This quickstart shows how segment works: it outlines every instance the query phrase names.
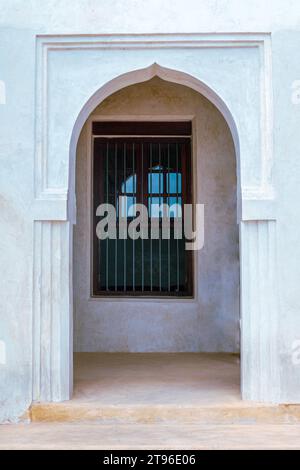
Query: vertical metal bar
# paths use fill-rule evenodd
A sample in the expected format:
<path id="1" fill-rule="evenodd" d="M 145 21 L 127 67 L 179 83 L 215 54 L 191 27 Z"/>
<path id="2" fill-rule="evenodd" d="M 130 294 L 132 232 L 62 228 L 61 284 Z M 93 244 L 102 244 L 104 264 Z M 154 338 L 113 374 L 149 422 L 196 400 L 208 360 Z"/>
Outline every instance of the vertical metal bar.
<path id="1" fill-rule="evenodd" d="M 162 229 L 161 225 L 162 221 L 160 216 L 160 212 L 158 213 L 159 221 L 159 289 L 161 292 L 161 233 Z M 162 175 L 161 168 L 161 145 L 159 142 L 158 146 L 159 152 L 159 174 L 158 172 L 159 180 L 159 208 L 161 205 L 161 173 Z"/>
<path id="2" fill-rule="evenodd" d="M 178 183 L 179 179 L 178 174 L 179 167 L 178 162 L 178 143 L 176 143 L 176 216 L 178 219 L 178 199 L 179 201 L 178 194 Z M 177 236 L 176 241 L 176 263 L 177 283 L 177 291 L 179 291 L 179 240 Z"/>
<path id="3" fill-rule="evenodd" d="M 151 225 L 152 227 L 152 143 L 150 143 L 150 199 L 150 219 Z M 152 251 L 152 240 L 151 227 L 150 228 L 150 289 L 152 292 L 153 288 L 153 281 L 152 272 L 153 268 Z"/>
<path id="4" fill-rule="evenodd" d="M 125 204 L 125 200 L 127 192 L 126 172 L 126 143 L 124 143 L 124 151 L 123 155 L 124 167 L 124 186 L 125 192 L 124 190 L 125 196 L 123 203 L 123 206 L 124 204 L 123 210 L 125 210 L 125 214 L 127 218 L 127 199 Z M 126 239 L 124 236 L 124 291 L 126 291 L 126 271 L 127 267 L 126 260 Z M 128 229 L 124 227 L 124 231 L 126 229 Z"/>
<path id="5" fill-rule="evenodd" d="M 108 163 L 109 147 L 109 143 L 107 142 L 106 161 L 106 203 L 108 203 Z M 108 291 L 108 241 L 109 239 L 107 237 L 106 242 L 106 291 Z"/>
<path id="6" fill-rule="evenodd" d="M 133 192 L 134 194 L 133 199 L 135 202 L 136 194 L 136 186 L 135 167 L 135 144 L 133 143 L 132 155 L 132 159 L 133 181 Z M 135 241 L 133 237 L 132 241 L 133 247 L 132 245 L 133 251 L 133 257 L 132 261 L 133 265 L 132 270 L 133 268 L 133 291 L 135 291 Z"/>
<path id="7" fill-rule="evenodd" d="M 141 173 L 142 181 L 141 183 L 142 187 L 142 201 L 144 204 L 144 163 L 143 144 L 142 142 L 141 155 L 142 169 Z M 144 290 L 144 239 L 142 236 L 142 293 Z"/>
<path id="8" fill-rule="evenodd" d="M 117 242 L 118 236 L 117 234 L 115 241 L 115 291 L 117 291 L 117 287 L 118 281 L 117 283 L 118 269 L 118 247 Z M 119 144 L 115 143 L 115 208 L 117 211 L 117 192 L 118 194 L 117 187 L 117 145 Z"/>
<path id="9" fill-rule="evenodd" d="M 168 183 L 167 200 L 168 208 L 170 205 L 170 146 L 168 142 L 167 151 L 167 173 Z M 170 293 L 170 235 L 171 237 L 170 230 L 170 226 L 169 227 L 168 247 L 168 290 Z M 168 223 L 170 224 L 170 210 L 168 210 L 168 218 L 169 216 Z"/>
<path id="10" fill-rule="evenodd" d="M 187 162 L 187 148 L 186 144 L 181 144 L 181 186 L 180 191 L 181 195 L 182 207 L 184 207 L 184 204 L 188 202 L 188 196 L 189 190 L 187 186 L 187 181 L 188 183 L 187 177 L 188 173 Z M 182 268 L 184 272 L 184 279 L 185 289 L 189 287 L 190 283 L 190 276 L 191 270 L 190 272 L 191 263 L 188 261 L 190 257 L 190 252 L 186 252 L 184 249 L 184 260 Z M 184 210 L 182 213 L 182 224 L 184 228 Z"/>

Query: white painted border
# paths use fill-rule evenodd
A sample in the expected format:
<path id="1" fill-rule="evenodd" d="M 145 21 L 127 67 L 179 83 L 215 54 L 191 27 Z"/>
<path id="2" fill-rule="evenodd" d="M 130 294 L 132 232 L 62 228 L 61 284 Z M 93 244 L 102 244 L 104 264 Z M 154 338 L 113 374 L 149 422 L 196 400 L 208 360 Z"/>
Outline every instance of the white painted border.
<path id="1" fill-rule="evenodd" d="M 34 270 L 33 335 L 33 399 L 58 401 L 70 398 L 72 386 L 72 358 L 70 341 L 72 337 L 72 224 L 75 220 L 75 162 L 77 142 L 81 129 L 91 113 L 105 98 L 124 87 L 145 81 L 155 76 L 187 86 L 199 92 L 215 105 L 223 115 L 231 129 L 237 157 L 238 193 L 238 219 L 240 223 L 242 332 L 242 390 L 244 399 L 280 402 L 280 357 L 277 348 L 279 341 L 278 323 L 279 315 L 276 256 L 276 202 L 273 184 L 271 36 L 267 33 L 210 34 L 185 34 L 74 36 L 37 36 L 36 124 L 36 150 L 35 155 L 33 216 L 35 221 Z M 196 52 L 204 48 L 256 48 L 260 57 L 260 183 L 254 187 L 241 187 L 240 174 L 240 154 L 238 128 L 231 111 L 220 95 L 207 84 L 183 71 L 167 69 L 155 63 L 146 68 L 130 71 L 107 82 L 84 105 L 74 125 L 70 146 L 69 179 L 65 187 L 53 188 L 48 185 L 48 52 L 103 49 L 111 50 L 136 49 L 188 49 Z M 67 289 L 60 289 L 62 281 Z"/>
<path id="2" fill-rule="evenodd" d="M 168 48 L 172 49 L 189 48 L 193 49 L 214 48 L 258 48 L 261 62 L 260 92 L 261 110 L 260 123 L 262 140 L 261 138 L 261 183 L 259 187 L 242 187 L 242 198 L 251 201 L 255 199 L 262 201 L 274 198 L 274 190 L 272 184 L 273 163 L 272 140 L 272 72 L 271 47 L 271 37 L 269 33 L 225 33 L 219 34 L 207 33 L 197 34 L 165 34 L 101 35 L 97 36 L 79 35 L 53 36 L 49 35 L 37 36 L 37 51 L 36 56 L 38 73 L 37 74 L 37 117 L 36 140 L 37 144 L 35 156 L 35 195 L 37 200 L 42 201 L 55 199 L 57 201 L 66 201 L 68 197 L 68 188 L 52 188 L 47 185 L 47 167 L 48 155 L 47 157 L 48 99 L 47 93 L 48 87 L 48 56 L 50 51 L 107 49 L 111 50 L 120 49 L 157 49 Z M 230 117 L 226 115 L 228 111 L 221 105 L 208 88 L 203 84 L 201 92 L 205 96 L 217 106 L 229 124 L 235 141 L 238 141 L 236 128 L 230 122 Z M 93 110 L 91 106 L 86 108 L 86 119 Z M 247 219 L 247 210 L 240 206 L 239 211 L 244 212 Z M 154 76 L 156 71 L 149 70 L 150 75 Z M 162 76 L 158 69 L 157 75 Z M 153 64 L 154 69 L 157 64 Z M 76 142 L 79 134 L 75 138 Z M 238 176 L 240 172 L 238 167 Z"/>

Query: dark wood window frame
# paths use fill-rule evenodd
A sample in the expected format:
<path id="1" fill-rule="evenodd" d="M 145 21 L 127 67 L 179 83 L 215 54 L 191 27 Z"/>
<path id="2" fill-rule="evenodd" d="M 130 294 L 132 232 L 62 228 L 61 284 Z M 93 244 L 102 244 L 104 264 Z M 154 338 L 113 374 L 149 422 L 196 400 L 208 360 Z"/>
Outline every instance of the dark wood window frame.
<path id="1" fill-rule="evenodd" d="M 99 242 L 96 236 L 96 226 L 99 220 L 95 213 L 99 204 L 105 201 L 103 177 L 96 159 L 97 145 L 107 145 L 108 150 L 111 144 L 116 144 L 115 149 L 120 145 L 124 145 L 130 149 L 135 148 L 133 160 L 136 164 L 134 170 L 136 177 L 136 190 L 133 194 L 136 198 L 136 203 L 142 203 L 148 206 L 148 200 L 155 197 L 164 198 L 170 198 L 170 193 L 159 191 L 156 195 L 152 190 L 150 194 L 148 184 L 149 170 L 147 166 L 147 158 L 144 158 L 143 167 L 141 154 L 145 145 L 171 145 L 176 144 L 180 145 L 182 166 L 181 173 L 181 191 L 182 203 L 192 203 L 191 154 L 191 122 L 136 122 L 132 123 L 128 122 L 117 123 L 105 122 L 94 122 L 92 126 L 93 136 L 93 152 L 92 203 L 93 212 L 92 223 L 93 230 L 92 237 L 92 268 L 93 280 L 91 293 L 93 297 L 112 297 L 116 296 L 127 297 L 137 296 L 141 297 L 174 298 L 193 298 L 193 251 L 185 251 L 186 272 L 185 277 L 185 288 L 177 291 L 150 290 L 146 291 L 133 288 L 121 290 L 119 288 L 113 289 L 99 289 L 100 256 L 99 251 Z M 157 173 L 161 174 L 166 188 L 168 170 L 158 170 Z M 151 174 L 156 172 L 153 168 Z M 178 178 L 177 180 L 177 192 L 178 190 Z M 121 196 L 121 190 L 118 195 Z"/>

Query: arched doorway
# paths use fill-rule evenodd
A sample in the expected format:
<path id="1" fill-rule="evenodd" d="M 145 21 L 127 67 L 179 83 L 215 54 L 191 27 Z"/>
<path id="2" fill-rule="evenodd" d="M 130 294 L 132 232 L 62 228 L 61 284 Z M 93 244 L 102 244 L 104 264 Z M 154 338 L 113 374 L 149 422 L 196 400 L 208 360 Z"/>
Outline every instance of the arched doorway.
<path id="1" fill-rule="evenodd" d="M 205 97 L 191 88 L 156 77 L 122 89 L 106 98 L 88 117 L 78 140 L 76 178 L 77 221 L 74 230 L 74 285 L 74 351 L 85 352 L 162 353 L 239 352 L 239 260 L 237 208 L 236 156 L 230 129 L 218 109 Z M 177 191 L 172 187 L 171 178 L 180 175 L 180 186 L 191 187 L 192 202 L 205 205 L 205 237 L 203 250 L 190 253 L 190 259 L 183 260 L 185 253 L 169 243 L 161 240 L 139 243 L 113 241 L 107 246 L 107 240 L 103 241 L 97 261 L 99 284 L 95 292 L 91 275 L 93 262 L 93 213 L 93 186 L 103 186 L 104 201 L 114 203 L 123 186 L 134 178 L 136 187 L 144 187 L 142 199 L 173 199 Z M 189 171 L 182 166 L 180 148 L 187 154 L 186 145 L 190 145 L 191 159 Z M 191 285 L 179 286 L 190 261 Z M 88 361 L 99 365 L 99 359 L 94 354 Z M 129 199 L 139 195 L 131 186 Z M 78 358 L 81 371 L 77 374 L 81 377 L 84 361 Z M 123 355 L 122 368 L 126 368 L 126 362 Z"/>
<path id="2" fill-rule="evenodd" d="M 233 96 L 228 95 L 227 81 L 219 94 L 200 80 L 186 73 L 167 69 L 154 64 L 149 67 L 126 73 L 108 81 L 83 105 L 86 99 L 95 89 L 94 81 L 86 77 L 89 92 L 77 97 L 77 110 L 81 109 L 74 125 L 73 116 L 55 140 L 57 146 L 59 141 L 62 146 L 51 165 L 51 170 L 57 159 L 61 162 L 61 168 L 69 172 L 69 178 L 64 182 L 64 175 L 53 173 L 50 183 L 46 178 L 49 167 L 41 166 L 37 159 L 36 172 L 36 192 L 47 199 L 38 201 L 35 228 L 35 256 L 45 255 L 48 263 L 34 265 L 34 282 L 33 399 L 43 401 L 59 401 L 69 399 L 72 393 L 72 320 L 73 316 L 72 239 L 72 226 L 76 221 L 75 168 L 77 143 L 81 131 L 89 115 L 105 98 L 127 86 L 147 81 L 156 76 L 164 80 L 184 85 L 202 94 L 221 111 L 231 131 L 236 154 L 237 176 L 237 220 L 240 226 L 241 274 L 242 350 L 242 397 L 254 400 L 278 400 L 275 387 L 269 387 L 270 383 L 278 384 L 278 362 L 272 365 L 268 358 L 276 354 L 277 322 L 272 320 L 276 311 L 277 301 L 273 294 L 276 281 L 271 270 L 265 271 L 265 266 L 273 266 L 276 261 L 276 225 L 270 168 L 273 161 L 267 160 L 261 149 L 269 150 L 269 139 L 263 140 L 260 148 L 258 138 L 250 142 L 251 131 L 256 137 L 261 134 L 253 126 L 254 119 L 247 120 L 247 102 L 243 108 L 236 105 L 244 100 L 240 95 L 244 95 L 243 89 L 232 89 Z M 71 142 L 68 156 L 65 148 L 66 134 L 71 135 Z M 221 95 L 226 96 L 234 113 L 235 119 L 222 99 Z M 45 145 L 45 137 L 40 126 L 37 134 Z M 47 279 L 51 276 L 51 291 L 53 295 L 49 298 Z M 65 184 L 62 189 L 48 187 L 52 180 L 59 186 Z M 200 78 L 197 68 L 188 67 L 189 71 Z M 48 140 L 53 143 L 53 130 L 57 127 L 55 122 Z M 239 139 L 241 143 L 242 154 L 240 166 Z M 270 110 L 263 107 L 265 118 Z M 67 290 L 60 288 L 62 279 Z M 214 75 L 206 81 L 214 83 Z M 262 123 L 267 128 L 267 122 L 263 118 Z M 50 330 L 48 318 L 52 318 Z M 43 279 L 41 288 L 38 280 Z M 255 152 L 255 160 L 250 156 Z M 47 158 L 47 154 L 42 154 L 42 158 Z M 258 113 L 256 107 L 252 114 Z M 176 54 L 177 48 L 171 49 Z M 238 94 L 238 101 L 233 99 Z M 73 69 L 68 71 L 73 74 Z M 235 118 L 238 125 L 238 133 Z"/>
<path id="3" fill-rule="evenodd" d="M 76 184 L 77 222 L 74 228 L 74 274 L 75 351 L 121 351 L 144 352 L 148 351 L 239 352 L 239 265 L 238 232 L 236 202 L 236 157 L 230 131 L 220 112 L 203 96 L 187 87 L 156 78 L 123 89 L 108 98 L 93 111 L 83 129 L 78 143 Z M 193 202 L 205 205 L 205 245 L 200 252 L 189 252 L 191 259 L 182 259 L 185 250 L 176 257 L 176 246 L 161 240 L 151 242 L 151 236 L 140 245 L 129 240 L 124 250 L 124 242 L 102 242 L 103 257 L 96 261 L 102 268 L 97 275 L 104 281 L 95 292 L 91 283 L 92 260 L 90 254 L 92 250 L 91 222 L 95 208 L 91 206 L 93 173 L 96 163 L 93 159 L 93 151 L 99 153 L 99 159 L 104 160 L 103 175 L 98 175 L 95 185 L 105 186 L 104 200 L 111 195 L 110 201 L 117 206 L 117 195 L 133 170 L 137 186 L 148 196 L 152 185 L 152 206 L 159 197 L 159 185 L 162 199 L 175 201 L 176 189 L 170 183 L 170 194 L 166 196 L 168 178 L 176 177 L 176 151 L 185 144 L 180 143 L 184 130 L 180 129 L 181 136 L 176 144 L 175 136 L 154 137 L 167 125 L 167 134 L 172 133 L 172 123 L 191 125 L 191 165 L 188 179 L 181 184 L 193 189 Z M 192 269 L 189 291 L 179 290 L 179 281 L 186 275 L 180 269 Z M 121 134 L 126 131 L 132 136 L 138 126 L 142 128 L 132 143 L 127 134 L 124 145 Z M 165 170 L 158 170 L 159 165 L 167 167 L 168 158 L 173 168 L 168 175 Z M 140 136 L 147 131 L 148 122 L 152 135 L 147 138 Z M 177 167 L 181 166 L 180 149 L 177 157 Z M 139 166 L 142 159 L 145 170 Z M 111 136 L 115 129 L 118 137 Z M 127 157 L 127 169 L 123 165 Z"/>

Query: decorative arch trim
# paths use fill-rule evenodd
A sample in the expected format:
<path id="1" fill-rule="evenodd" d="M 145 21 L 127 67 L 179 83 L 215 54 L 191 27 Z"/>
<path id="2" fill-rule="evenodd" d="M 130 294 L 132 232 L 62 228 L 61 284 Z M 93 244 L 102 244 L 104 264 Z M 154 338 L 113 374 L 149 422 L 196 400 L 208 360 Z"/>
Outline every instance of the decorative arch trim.
<path id="1" fill-rule="evenodd" d="M 236 150 L 240 207 L 239 206 L 241 289 L 241 357 L 242 395 L 244 399 L 273 402 L 280 402 L 280 368 L 278 323 L 279 315 L 276 272 L 276 201 L 273 187 L 271 45 L 269 34 L 168 34 L 164 35 L 42 36 L 37 38 L 36 154 L 34 168 L 33 229 L 33 304 L 32 391 L 33 400 L 46 401 L 60 401 L 69 399 L 72 394 L 72 356 L 73 298 L 72 288 L 72 224 L 75 220 L 75 163 L 77 142 L 81 129 L 92 110 L 111 94 L 127 86 L 145 81 L 157 76 L 165 80 L 187 86 L 204 95 L 220 110 L 230 127 Z M 68 177 L 62 183 L 56 166 L 58 182 L 54 184 L 49 179 L 49 166 L 51 162 L 48 153 L 50 141 L 60 132 L 59 124 L 54 118 L 52 109 L 49 105 L 49 93 L 55 94 L 56 89 L 49 86 L 51 72 L 60 62 L 49 71 L 49 57 L 59 57 L 62 52 L 68 57 L 78 52 L 93 51 L 102 49 L 108 53 L 127 50 L 159 51 L 181 52 L 176 57 L 179 62 L 183 49 L 196 58 L 202 50 L 212 49 L 220 51 L 247 50 L 251 56 L 254 49 L 259 66 L 259 114 L 256 119 L 259 124 L 260 140 L 259 162 L 255 163 L 258 176 L 258 185 L 241 187 L 241 169 L 247 159 L 247 168 L 251 168 L 251 153 L 245 151 L 249 142 L 240 136 L 247 119 L 247 102 L 243 111 L 244 122 L 226 102 L 212 87 L 185 71 L 167 68 L 155 63 L 145 68 L 132 69 L 108 81 L 82 105 L 74 124 L 68 123 L 70 147 L 66 141 L 59 157 L 59 164 Z M 70 84 L 79 92 L 81 87 L 77 74 L 72 77 Z M 49 139 L 49 114 L 54 126 Z M 237 90 L 232 90 L 236 97 L 237 104 L 240 98 Z M 127 63 L 122 63 L 122 69 L 126 70 Z M 98 68 L 110 66 L 108 62 Z M 64 126 L 64 142 L 66 133 Z"/>

